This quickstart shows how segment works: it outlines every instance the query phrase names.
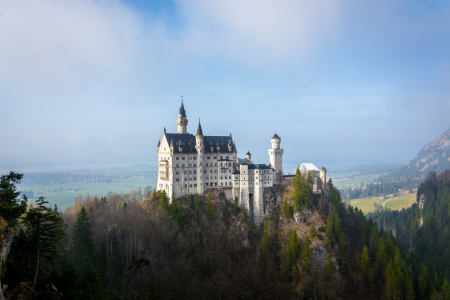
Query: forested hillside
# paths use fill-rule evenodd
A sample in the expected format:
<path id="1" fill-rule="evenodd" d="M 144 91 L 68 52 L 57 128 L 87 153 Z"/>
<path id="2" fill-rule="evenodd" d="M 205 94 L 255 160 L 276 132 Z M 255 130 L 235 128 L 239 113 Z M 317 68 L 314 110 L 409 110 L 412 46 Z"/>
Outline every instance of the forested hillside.
<path id="1" fill-rule="evenodd" d="M 426 264 L 431 267 L 435 268 L 438 274 L 443 274 L 444 278 L 450 279 L 450 233 L 448 229 L 448 225 L 450 220 L 450 170 L 447 170 L 437 175 L 434 171 L 429 174 L 419 188 L 417 194 L 417 203 L 408 208 L 401 211 L 383 211 L 370 214 L 371 218 L 378 223 L 379 227 L 386 230 L 392 230 L 396 237 L 396 240 L 406 249 L 413 252 L 423 258 Z M 419 206 L 421 196 L 424 201 L 422 208 Z"/>
<path id="2" fill-rule="evenodd" d="M 297 173 L 291 186 L 278 187 L 277 194 L 281 202 L 261 226 L 257 228 L 235 201 L 227 201 L 221 191 L 213 190 L 202 195 L 192 195 L 170 201 L 166 193 L 153 193 L 140 202 L 132 194 L 110 194 L 106 197 L 78 199 L 74 205 L 63 212 L 48 208 L 43 199 L 28 209 L 17 221 L 14 240 L 8 258 L 2 283 L 9 287 L 4 291 L 7 299 L 121 299 L 407 299 L 450 299 L 450 285 L 430 267 L 423 264 L 421 258 L 405 251 L 383 230 L 379 231 L 372 219 L 367 220 L 360 210 L 344 205 L 339 192 L 330 181 L 327 185 L 327 192 L 320 195 L 312 194 L 311 181 Z M 54 231 L 41 230 L 40 224 Z"/>
<path id="3" fill-rule="evenodd" d="M 431 142 L 422 149 L 419 152 L 415 158 L 407 165 L 386 175 L 380 176 L 379 181 L 397 181 L 411 179 L 424 179 L 427 174 L 431 171 L 439 173 L 447 169 L 450 169 L 450 129 L 449 129 L 439 137 Z"/>

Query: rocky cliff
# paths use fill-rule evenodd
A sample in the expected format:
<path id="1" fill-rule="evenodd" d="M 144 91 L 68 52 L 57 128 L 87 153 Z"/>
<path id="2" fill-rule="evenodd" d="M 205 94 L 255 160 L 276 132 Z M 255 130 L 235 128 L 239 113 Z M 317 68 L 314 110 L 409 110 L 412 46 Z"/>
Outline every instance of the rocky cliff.
<path id="1" fill-rule="evenodd" d="M 13 233 L 12 229 L 10 229 L 7 223 L 3 218 L 4 217 L 0 216 L 0 280 L 4 275 L 6 270 L 5 267 L 7 256 L 9 252 L 10 246 L 12 242 L 13 237 Z M 3 295 L 3 287 L 1 284 L 1 280 L 0 282 L 0 296 L 1 300 L 5 299 Z"/>

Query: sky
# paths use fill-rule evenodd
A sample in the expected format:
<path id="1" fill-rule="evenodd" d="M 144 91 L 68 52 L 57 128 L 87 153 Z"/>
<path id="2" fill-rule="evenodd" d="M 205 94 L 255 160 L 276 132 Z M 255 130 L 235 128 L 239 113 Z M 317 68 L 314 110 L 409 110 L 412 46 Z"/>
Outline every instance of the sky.
<path id="1" fill-rule="evenodd" d="M 336 163 L 407 163 L 426 144 L 450 128 L 450 3 L 446 1 L 369 1 L 319 0 L 309 1 L 287 0 L 177 0 L 173 1 L 115 0 L 0 0 L 0 166 L 41 164 L 134 163 L 157 164 L 156 147 L 166 125 L 168 132 L 177 132 L 176 119 L 182 95 L 189 120 L 188 132 L 195 134 L 200 117 L 204 135 L 233 135 L 240 157 L 250 150 L 254 163 L 269 163 L 270 137 L 276 132 L 281 138 L 285 164 L 294 165 L 309 161 L 321 166 Z"/>

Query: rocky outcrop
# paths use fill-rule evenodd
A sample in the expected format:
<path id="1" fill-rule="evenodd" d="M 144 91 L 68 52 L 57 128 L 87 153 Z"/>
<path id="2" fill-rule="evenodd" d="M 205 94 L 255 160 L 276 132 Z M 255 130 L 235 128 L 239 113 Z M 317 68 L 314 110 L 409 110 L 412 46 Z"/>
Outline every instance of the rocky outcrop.
<path id="1" fill-rule="evenodd" d="M 308 208 L 304 207 L 301 207 L 300 212 L 298 212 L 294 213 L 294 218 L 297 224 L 300 225 L 305 222 L 307 221 L 307 219 L 311 216 L 311 212 Z"/>
<path id="2" fill-rule="evenodd" d="M 311 261 L 311 266 L 312 270 L 316 269 L 317 268 L 325 268 L 326 264 L 326 258 L 328 254 L 324 245 L 320 244 L 312 250 Z M 332 256 L 332 260 L 333 268 L 335 272 L 339 272 L 339 265 L 336 258 Z"/>
<path id="3" fill-rule="evenodd" d="M 323 243 L 312 249 L 311 258 L 311 267 L 313 270 L 317 268 L 325 268 L 326 264 L 327 251 L 326 250 L 325 245 L 324 247 Z"/>
<path id="4" fill-rule="evenodd" d="M 12 242 L 13 237 L 13 233 L 11 229 L 9 227 L 7 223 L 3 218 L 4 217 L 0 216 L 0 274 L 3 275 L 5 271 L 6 271 L 4 266 L 6 262 L 7 256 L 9 252 L 10 246 Z M 3 291 L 3 289 L 0 280 L 0 300 L 4 300 Z"/>

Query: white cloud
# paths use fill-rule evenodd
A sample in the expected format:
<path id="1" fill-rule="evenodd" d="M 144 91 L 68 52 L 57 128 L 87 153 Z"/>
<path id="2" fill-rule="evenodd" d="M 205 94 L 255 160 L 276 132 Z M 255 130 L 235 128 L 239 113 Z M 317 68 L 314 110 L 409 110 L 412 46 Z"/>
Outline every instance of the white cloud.
<path id="1" fill-rule="evenodd" d="M 219 54 L 225 57 L 252 64 L 259 63 L 286 62 L 311 51 L 317 44 L 330 37 L 339 26 L 341 1 L 331 1 L 321 0 L 313 1 L 281 0 L 277 1 L 267 0 L 235 0 L 219 1 L 197 0 L 178 0 L 180 11 L 186 22 L 186 42 L 193 50 L 206 54 L 214 55 Z"/>

